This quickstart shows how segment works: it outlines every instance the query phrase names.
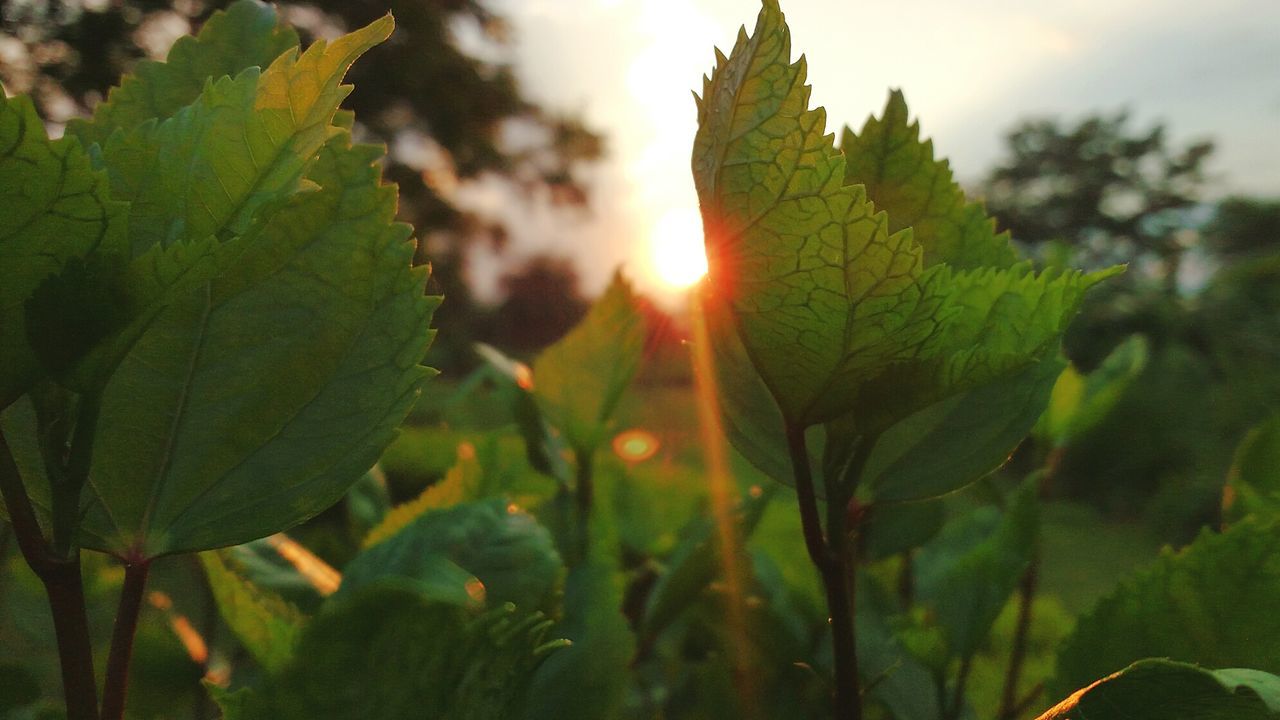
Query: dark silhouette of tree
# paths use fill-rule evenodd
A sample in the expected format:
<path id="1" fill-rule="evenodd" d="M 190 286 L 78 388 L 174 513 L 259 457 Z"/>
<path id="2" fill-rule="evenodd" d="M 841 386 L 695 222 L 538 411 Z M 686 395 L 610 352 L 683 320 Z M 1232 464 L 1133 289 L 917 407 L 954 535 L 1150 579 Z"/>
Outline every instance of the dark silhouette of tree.
<path id="1" fill-rule="evenodd" d="M 434 321 L 442 331 L 432 350 L 434 363 L 450 365 L 471 354 L 467 333 L 453 331 L 472 323 L 477 310 L 465 278 L 468 247 L 479 240 L 503 245 L 507 230 L 493 221 L 467 213 L 454 202 L 457 185 L 485 175 L 504 178 L 517 196 L 560 205 L 581 205 L 587 194 L 577 172 L 581 164 L 602 156 L 602 139 L 575 118 L 555 115 L 528 99 L 502 57 L 510 41 L 508 24 L 480 0 L 316 0 L 304 3 L 280 2 L 280 11 L 305 39 L 362 26 L 391 10 L 398 26 L 392 38 L 366 55 L 347 78 L 357 88 L 344 104 L 362 120 L 356 137 L 386 143 L 391 149 L 385 175 L 400 186 L 400 218 L 413 224 L 423 241 L 419 260 L 433 263 L 432 291 L 447 296 Z M 46 120 L 57 124 L 87 111 L 141 58 L 167 52 L 167 41 L 195 28 L 216 9 L 230 4 L 227 0 L 4 0 L 0 5 L 0 38 L 9 52 L 0 52 L 0 80 L 9 92 L 31 92 Z M 24 52 L 13 53 L 15 40 Z"/>
<path id="2" fill-rule="evenodd" d="M 1088 117 L 1072 126 L 1053 119 L 1026 120 L 1007 135 L 1008 156 L 993 169 L 981 188 L 988 208 L 1019 242 L 1030 246 L 1055 241 L 1069 244 L 1078 261 L 1097 266 L 1119 262 L 1157 261 L 1158 274 L 1169 291 L 1176 289 L 1177 270 L 1185 247 L 1185 236 L 1176 232 L 1187 224 L 1184 212 L 1199 203 L 1205 178 L 1203 163 L 1213 150 L 1212 142 L 1198 142 L 1179 148 L 1170 147 L 1162 124 L 1142 132 L 1131 129 L 1126 112 Z M 1141 273 L 1131 272 L 1127 281 L 1134 282 Z"/>
<path id="3" fill-rule="evenodd" d="M 494 311 L 488 333 L 488 342 L 518 355 L 529 356 L 563 336 L 581 320 L 590 304 L 579 291 L 579 278 L 574 265 L 569 259 L 538 255 L 516 270 L 503 276 L 499 281 L 505 299 Z"/>
<path id="4" fill-rule="evenodd" d="M 1214 252 L 1224 256 L 1258 255 L 1280 251 L 1280 199 L 1269 199 L 1234 196 L 1222 200 L 1217 206 L 1214 217 L 1204 229 L 1204 236 L 1207 244 Z"/>

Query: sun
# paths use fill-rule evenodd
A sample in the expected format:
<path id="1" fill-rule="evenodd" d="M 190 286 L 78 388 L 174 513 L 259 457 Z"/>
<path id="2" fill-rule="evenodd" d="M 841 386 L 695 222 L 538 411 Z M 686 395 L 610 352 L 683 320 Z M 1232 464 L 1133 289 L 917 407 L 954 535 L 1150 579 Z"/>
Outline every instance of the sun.
<path id="1" fill-rule="evenodd" d="M 653 228 L 651 239 L 655 272 L 659 280 L 674 289 L 685 289 L 700 280 L 707 272 L 707 262 L 705 253 L 701 218 L 696 208 L 685 208 L 670 209 L 658 219 Z"/>

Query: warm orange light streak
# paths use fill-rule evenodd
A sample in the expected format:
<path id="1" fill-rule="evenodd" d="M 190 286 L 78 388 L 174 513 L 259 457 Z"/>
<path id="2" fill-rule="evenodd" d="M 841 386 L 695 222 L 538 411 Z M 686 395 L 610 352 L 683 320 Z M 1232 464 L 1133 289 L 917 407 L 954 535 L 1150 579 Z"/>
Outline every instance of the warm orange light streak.
<path id="1" fill-rule="evenodd" d="M 690 313 L 693 337 L 692 352 L 701 445 L 704 452 L 712 511 L 715 519 L 724 567 L 724 582 L 727 611 L 726 619 L 730 636 L 734 679 L 743 716 L 749 718 L 757 716 L 750 644 L 748 637 L 744 600 L 745 592 L 734 515 L 736 492 L 729 470 L 726 444 L 718 404 L 718 391 L 712 358 L 708 331 L 699 288 L 690 293 Z"/>
<path id="2" fill-rule="evenodd" d="M 282 533 L 267 537 L 268 544 L 283 558 L 287 561 L 323 596 L 331 595 L 337 590 L 342 580 L 342 574 L 326 563 L 303 546 Z"/>
<path id="3" fill-rule="evenodd" d="M 199 665 L 205 666 L 209 658 L 209 649 L 202 635 L 191 623 L 185 615 L 174 611 L 172 599 L 166 593 L 159 591 L 153 591 L 148 594 L 148 600 L 151 605 L 165 614 L 172 630 L 188 654 L 192 661 Z"/>

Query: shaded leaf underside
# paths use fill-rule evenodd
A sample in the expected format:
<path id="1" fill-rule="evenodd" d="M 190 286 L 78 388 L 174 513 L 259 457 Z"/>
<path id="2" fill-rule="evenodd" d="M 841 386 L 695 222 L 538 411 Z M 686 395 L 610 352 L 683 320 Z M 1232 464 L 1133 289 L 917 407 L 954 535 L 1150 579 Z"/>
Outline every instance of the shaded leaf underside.
<path id="1" fill-rule="evenodd" d="M 91 169 L 89 158 L 79 145 L 69 138 L 50 141 L 29 97 L 0 98 L 0 209 L 0 265 L 5 275 L 0 287 L 0 410 L 24 393 L 41 372 L 27 337 L 24 302 L 46 277 L 59 271 L 68 260 L 99 251 L 112 251 L 123 242 L 125 204 L 111 202 L 105 174 Z"/>

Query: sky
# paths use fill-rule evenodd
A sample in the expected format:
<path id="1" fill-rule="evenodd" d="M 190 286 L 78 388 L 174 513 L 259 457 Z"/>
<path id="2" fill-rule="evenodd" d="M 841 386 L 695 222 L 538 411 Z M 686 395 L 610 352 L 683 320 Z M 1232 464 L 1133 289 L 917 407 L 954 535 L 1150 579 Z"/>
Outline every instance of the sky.
<path id="1" fill-rule="evenodd" d="M 814 104 L 827 107 L 831 133 L 848 123 L 857 126 L 882 108 L 889 88 L 902 88 L 914 114 L 963 182 L 979 179 L 1001 156 L 1003 135 L 1020 119 L 1055 115 L 1071 121 L 1092 113 L 1129 109 L 1136 129 L 1164 121 L 1175 144 L 1209 137 L 1217 142 L 1209 193 L 1213 198 L 1233 193 L 1280 195 L 1280 0 L 966 0 L 900 0 L 896 2 L 783 0 L 794 52 L 808 55 Z M 739 26 L 753 27 L 759 6 L 754 0 L 493 0 L 492 6 L 510 19 L 515 42 L 507 52 L 528 95 L 553 109 L 578 114 L 607 138 L 608 158 L 588 173 L 593 185 L 591 204 L 585 211 L 564 211 L 509 201 L 499 188 L 481 183 L 465 191 L 461 200 L 512 220 L 515 256 L 550 251 L 578 259 L 585 293 L 597 293 L 618 264 L 645 291 L 672 307 L 680 301 L 679 283 L 700 251 L 701 241 L 689 160 L 697 120 L 691 92 L 713 65 L 713 45 L 729 51 Z M 478 258 L 477 267 L 494 267 L 492 259 Z M 482 293 L 493 279 L 477 276 Z"/>

